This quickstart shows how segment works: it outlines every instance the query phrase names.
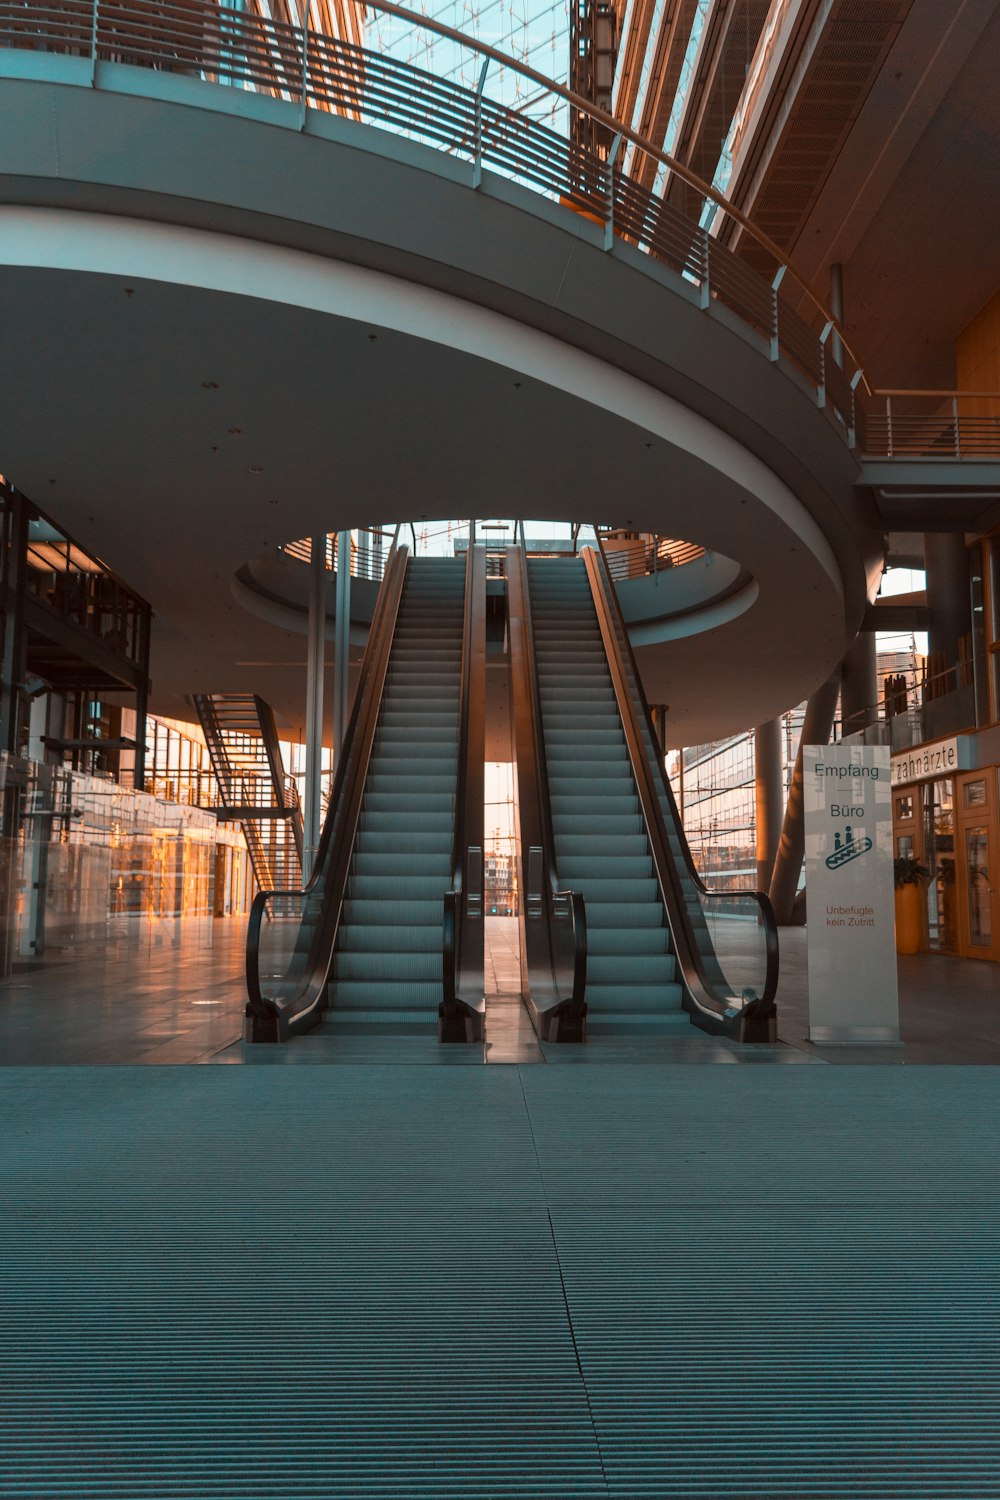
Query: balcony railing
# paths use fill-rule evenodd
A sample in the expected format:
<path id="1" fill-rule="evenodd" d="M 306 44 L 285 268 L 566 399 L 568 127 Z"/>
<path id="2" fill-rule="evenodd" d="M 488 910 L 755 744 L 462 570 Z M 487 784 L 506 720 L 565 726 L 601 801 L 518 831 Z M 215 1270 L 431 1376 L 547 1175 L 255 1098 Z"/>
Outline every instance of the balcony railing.
<path id="1" fill-rule="evenodd" d="M 392 529 L 368 528 L 352 533 L 350 553 L 350 575 L 354 577 L 380 582 L 384 574 L 385 562 L 391 548 L 394 533 Z M 280 550 L 290 557 L 307 563 L 311 560 L 312 550 L 311 539 L 306 538 L 281 545 Z M 337 571 L 338 533 L 331 533 L 326 536 L 325 566 L 328 571 Z"/>
<path id="2" fill-rule="evenodd" d="M 297 126 L 306 127 L 308 110 L 335 114 L 418 141 L 468 164 L 470 188 L 479 188 L 488 169 L 576 212 L 601 228 L 606 252 L 624 243 L 677 274 L 702 309 L 735 316 L 754 331 L 767 358 L 793 366 L 851 446 L 871 457 L 949 459 L 1000 458 L 1000 395 L 995 393 L 872 391 L 841 326 L 782 250 L 715 189 L 622 122 L 531 67 L 443 23 L 386 0 L 366 0 L 368 9 L 424 33 L 425 55 L 433 38 L 443 38 L 462 60 L 444 77 L 313 29 L 209 0 L 59 0 L 59 4 L 0 0 L 0 48 L 49 52 L 87 59 L 99 84 L 98 64 L 113 63 L 184 75 L 297 105 Z M 631 162 L 649 158 L 688 187 L 688 212 L 680 209 L 621 170 L 629 144 Z M 576 144 L 550 123 L 572 112 L 589 117 L 597 127 L 592 136 L 611 145 L 593 151 Z M 491 80 L 516 78 L 525 100 L 512 108 L 491 95 Z M 479 79 L 475 89 L 450 81 L 468 63 Z"/>
<path id="3" fill-rule="evenodd" d="M 865 400 L 859 421 L 858 445 L 867 456 L 900 459 L 940 460 L 994 459 L 1000 456 L 1000 393 L 984 392 L 880 390 L 872 393 Z"/>
<path id="4" fill-rule="evenodd" d="M 855 439 L 858 394 L 866 389 L 862 370 L 834 316 L 780 249 L 717 191 L 660 148 L 593 104 L 523 63 L 452 28 L 386 0 L 369 0 L 370 9 L 449 42 L 479 73 L 475 89 L 312 29 L 205 0 L 62 0 L 59 5 L 0 0 L 0 47 L 48 51 L 88 58 L 99 85 L 98 64 L 116 63 L 172 72 L 297 104 L 303 128 L 309 108 L 345 115 L 364 124 L 407 136 L 468 164 L 470 188 L 478 189 L 488 168 L 600 225 L 605 251 L 624 243 L 674 272 L 700 308 L 735 316 L 751 328 L 767 358 L 793 366 L 852 446 Z M 692 212 L 684 212 L 621 171 L 626 142 L 688 186 Z M 611 144 L 598 150 L 584 149 L 548 123 L 571 110 L 594 120 L 594 138 Z M 489 70 L 527 83 L 530 106 L 509 107 L 490 95 Z"/>
<path id="5" fill-rule="evenodd" d="M 601 534 L 609 573 L 616 583 L 686 565 L 705 556 L 705 549 L 696 544 L 647 533 L 638 534 L 602 529 Z"/>
<path id="6" fill-rule="evenodd" d="M 894 753 L 928 741 L 974 730 L 978 724 L 973 662 L 965 660 L 951 667 L 934 671 L 930 662 L 915 670 L 890 674 L 884 679 L 882 700 L 858 716 L 863 723 L 842 722 L 835 728 L 835 737 L 843 741 L 869 745 L 888 745 Z"/>

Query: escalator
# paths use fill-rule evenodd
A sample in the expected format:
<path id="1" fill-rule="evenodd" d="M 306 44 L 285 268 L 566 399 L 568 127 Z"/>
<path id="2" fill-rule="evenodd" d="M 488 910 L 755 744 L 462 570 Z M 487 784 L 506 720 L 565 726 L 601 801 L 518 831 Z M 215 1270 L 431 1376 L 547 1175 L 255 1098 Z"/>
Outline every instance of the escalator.
<path id="1" fill-rule="evenodd" d="M 485 568 L 482 550 L 471 545 L 466 558 L 413 558 L 397 543 L 390 554 L 312 877 L 304 891 L 260 892 L 253 906 L 248 939 L 246 1038 L 253 1041 L 280 1041 L 317 1026 L 331 1034 L 346 1028 L 423 1032 L 435 1027 L 441 1041 L 479 1041 L 483 1032 L 482 861 L 482 787 L 485 630 Z"/>
<path id="2" fill-rule="evenodd" d="M 581 1040 L 588 1035 L 691 1035 L 691 1025 L 744 1042 L 774 1039 L 778 941 L 767 898 L 753 891 L 716 893 L 707 889 L 695 870 L 655 738 L 612 580 L 601 551 L 588 548 L 580 556 L 528 559 L 520 547 L 509 554 L 512 671 L 519 799 L 529 792 L 529 820 L 540 805 L 536 832 L 521 830 L 525 899 L 524 969 L 528 1008 L 542 1040 Z M 544 896 L 557 916 L 559 891 L 564 905 L 573 904 L 575 940 L 567 945 L 566 923 L 540 921 Z"/>

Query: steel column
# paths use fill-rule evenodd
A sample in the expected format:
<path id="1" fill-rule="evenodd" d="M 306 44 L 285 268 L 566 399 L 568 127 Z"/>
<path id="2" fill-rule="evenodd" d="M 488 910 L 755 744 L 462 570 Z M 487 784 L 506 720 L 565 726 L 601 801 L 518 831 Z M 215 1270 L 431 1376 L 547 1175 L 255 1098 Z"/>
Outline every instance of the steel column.
<path id="1" fill-rule="evenodd" d="M 782 766 L 782 723 L 780 719 L 772 719 L 754 728 L 755 774 L 755 822 L 757 889 L 767 890 L 770 885 L 781 835 L 784 793 Z"/>

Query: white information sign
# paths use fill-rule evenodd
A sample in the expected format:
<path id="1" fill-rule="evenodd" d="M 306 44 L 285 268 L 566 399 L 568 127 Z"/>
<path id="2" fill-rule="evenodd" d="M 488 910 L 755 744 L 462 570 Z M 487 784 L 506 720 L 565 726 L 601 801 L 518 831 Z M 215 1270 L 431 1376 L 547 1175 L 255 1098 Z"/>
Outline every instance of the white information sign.
<path id="1" fill-rule="evenodd" d="M 890 755 L 888 747 L 842 746 L 803 746 L 803 773 L 809 998 L 809 1040 L 822 1043 L 894 1043 L 899 1041 L 898 1004 L 894 920 L 893 854 Z"/>

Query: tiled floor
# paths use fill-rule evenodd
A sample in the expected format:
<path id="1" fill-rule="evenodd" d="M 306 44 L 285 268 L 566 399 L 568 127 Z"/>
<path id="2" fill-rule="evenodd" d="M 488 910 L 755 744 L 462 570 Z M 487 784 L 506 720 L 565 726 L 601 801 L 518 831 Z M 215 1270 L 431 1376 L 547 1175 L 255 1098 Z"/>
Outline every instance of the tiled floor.
<path id="1" fill-rule="evenodd" d="M 0 1062 L 8 1065 L 226 1063 L 387 1063 L 465 1066 L 480 1064 L 736 1063 L 759 1064 L 814 1062 L 845 1064 L 1000 1063 L 1000 967 L 987 963 L 923 956 L 899 960 L 902 1045 L 894 1048 L 814 1047 L 807 1042 L 806 934 L 801 928 L 782 932 L 778 1045 L 744 1048 L 693 1032 L 690 1039 L 604 1040 L 582 1046 L 539 1044 L 520 1000 L 517 923 L 487 918 L 487 1040 L 485 1048 L 440 1047 L 432 1037 L 307 1036 L 286 1047 L 249 1047 L 242 1043 L 244 924 L 240 921 L 165 922 L 115 936 L 100 950 L 51 955 L 33 972 L 17 972 L 0 986 Z"/>

